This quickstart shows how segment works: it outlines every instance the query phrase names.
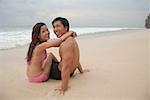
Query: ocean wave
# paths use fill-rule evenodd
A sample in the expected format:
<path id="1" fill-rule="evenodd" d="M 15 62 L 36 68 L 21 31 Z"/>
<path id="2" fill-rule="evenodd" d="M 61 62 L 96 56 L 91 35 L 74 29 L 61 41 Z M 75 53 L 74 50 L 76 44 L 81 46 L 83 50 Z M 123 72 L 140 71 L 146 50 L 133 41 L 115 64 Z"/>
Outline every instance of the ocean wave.
<path id="1" fill-rule="evenodd" d="M 33 30 L 26 29 L 25 30 L 15 31 L 4 31 L 0 32 L 0 50 L 5 49 L 14 48 L 19 46 L 23 46 L 27 44 L 31 41 L 31 31 Z M 69 29 L 72 30 L 76 32 L 77 32 L 78 36 L 82 35 L 93 34 L 99 32 L 104 32 L 117 31 L 125 29 L 138 29 L 136 28 L 108 28 L 92 27 L 77 27 Z M 50 37 L 52 38 L 56 38 L 55 34 L 54 34 L 52 29 L 50 29 L 50 34 L 51 32 Z"/>

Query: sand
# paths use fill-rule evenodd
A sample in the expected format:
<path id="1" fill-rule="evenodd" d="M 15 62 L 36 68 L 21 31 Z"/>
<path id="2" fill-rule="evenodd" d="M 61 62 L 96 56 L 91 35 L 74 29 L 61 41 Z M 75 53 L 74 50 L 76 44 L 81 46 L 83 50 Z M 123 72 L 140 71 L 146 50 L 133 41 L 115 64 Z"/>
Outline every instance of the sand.
<path id="1" fill-rule="evenodd" d="M 20 47 L 12 49 L 6 50 L 1 50 L 0 53 L 0 100 L 149 100 L 150 92 L 150 64 L 149 66 L 150 59 L 148 59 L 150 55 L 149 53 L 150 41 L 149 42 L 150 34 L 150 30 L 142 29 L 138 30 L 124 30 L 116 32 L 110 32 L 92 35 L 78 37 L 77 40 L 80 48 L 81 58 L 81 63 L 83 68 L 90 69 L 90 72 L 86 73 L 82 75 L 77 71 L 73 77 L 70 80 L 69 86 L 72 87 L 66 92 L 64 96 L 55 95 L 54 90 L 59 84 L 60 86 L 61 81 L 51 80 L 45 83 L 37 84 L 29 83 L 26 76 L 26 65 L 25 58 L 28 46 Z M 48 50 L 54 53 L 58 57 L 58 48 L 48 49 Z"/>

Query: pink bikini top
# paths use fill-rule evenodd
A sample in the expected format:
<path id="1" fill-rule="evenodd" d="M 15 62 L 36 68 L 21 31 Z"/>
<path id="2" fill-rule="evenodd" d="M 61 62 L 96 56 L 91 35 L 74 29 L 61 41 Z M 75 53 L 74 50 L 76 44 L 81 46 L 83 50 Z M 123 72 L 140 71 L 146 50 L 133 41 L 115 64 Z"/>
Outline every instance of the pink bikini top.
<path id="1" fill-rule="evenodd" d="M 47 58 L 47 52 L 45 50 L 45 54 L 44 57 L 45 55 L 44 60 Z"/>

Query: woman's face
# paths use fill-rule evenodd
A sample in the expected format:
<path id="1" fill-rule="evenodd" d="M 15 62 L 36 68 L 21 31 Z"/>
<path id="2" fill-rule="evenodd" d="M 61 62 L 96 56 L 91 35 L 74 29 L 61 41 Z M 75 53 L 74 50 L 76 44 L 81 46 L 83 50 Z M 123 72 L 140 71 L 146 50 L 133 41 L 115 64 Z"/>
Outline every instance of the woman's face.
<path id="1" fill-rule="evenodd" d="M 43 25 L 40 30 L 40 40 L 43 42 L 47 41 L 50 37 L 50 35 L 49 37 L 50 33 L 46 25 Z"/>

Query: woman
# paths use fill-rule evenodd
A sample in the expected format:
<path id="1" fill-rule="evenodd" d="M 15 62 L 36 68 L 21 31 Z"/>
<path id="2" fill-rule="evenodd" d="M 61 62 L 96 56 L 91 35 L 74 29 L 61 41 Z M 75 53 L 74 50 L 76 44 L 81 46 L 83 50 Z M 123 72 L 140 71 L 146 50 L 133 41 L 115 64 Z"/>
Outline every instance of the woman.
<path id="1" fill-rule="evenodd" d="M 50 72 L 52 61 L 56 61 L 57 63 L 57 60 L 53 54 L 51 53 L 47 53 L 46 50 L 48 48 L 54 47 L 58 47 L 65 39 L 72 35 L 75 36 L 77 34 L 71 31 L 67 32 L 66 34 L 59 38 L 54 40 L 49 40 L 50 37 L 49 36 L 50 33 L 46 25 L 47 24 L 42 23 L 38 23 L 33 27 L 32 34 L 32 41 L 31 41 L 27 55 L 27 66 L 28 64 L 27 71 L 27 75 L 30 82 L 38 83 L 42 82 L 47 81 L 50 74 Z"/>

